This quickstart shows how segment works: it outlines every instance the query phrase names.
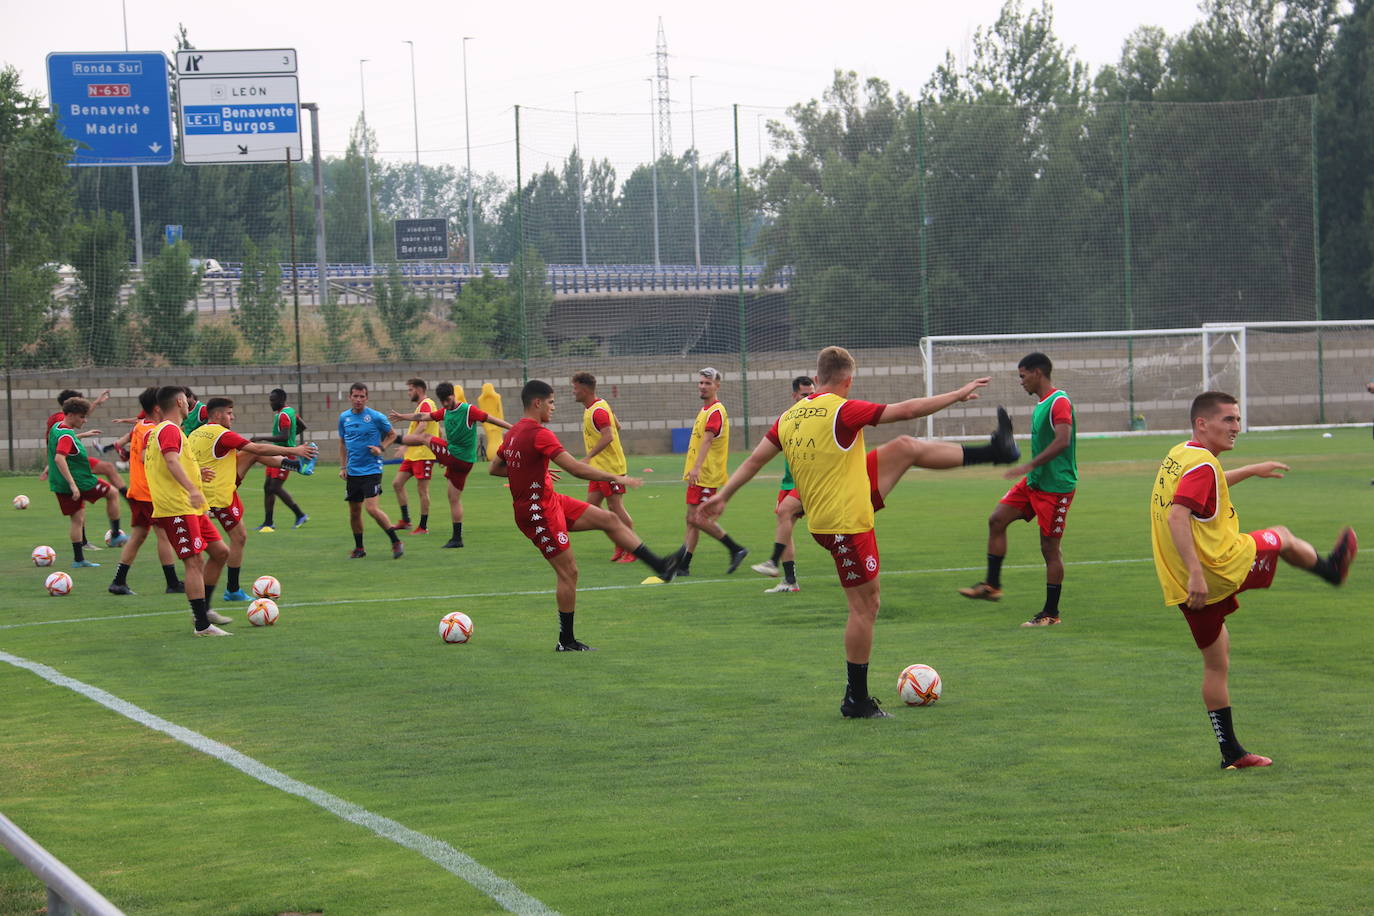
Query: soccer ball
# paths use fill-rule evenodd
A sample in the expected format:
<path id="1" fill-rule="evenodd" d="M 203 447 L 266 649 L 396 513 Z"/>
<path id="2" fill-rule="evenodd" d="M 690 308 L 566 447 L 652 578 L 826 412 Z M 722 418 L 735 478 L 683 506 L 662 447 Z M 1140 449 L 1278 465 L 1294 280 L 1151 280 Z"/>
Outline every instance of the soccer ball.
<path id="1" fill-rule="evenodd" d="M 106 546 L 120 546 L 127 542 L 129 536 L 125 533 L 121 531 L 118 535 L 108 529 L 103 536 L 103 540 Z"/>
<path id="2" fill-rule="evenodd" d="M 279 582 L 274 576 L 262 576 L 255 580 L 252 589 L 254 596 L 260 598 L 275 599 L 280 597 L 281 591 L 281 587 Z"/>
<path id="3" fill-rule="evenodd" d="M 64 596 L 70 593 L 74 584 L 70 575 L 63 571 L 57 571 L 47 576 L 44 585 L 51 596 Z"/>
<path id="4" fill-rule="evenodd" d="M 898 689 L 900 697 L 907 705 L 914 706 L 931 705 L 940 698 L 942 690 L 941 678 L 933 668 L 923 664 L 914 664 L 904 669 L 899 676 Z"/>
<path id="5" fill-rule="evenodd" d="M 23 494 L 19 494 L 14 497 L 12 501 L 14 508 L 21 510 L 26 509 L 29 505 L 29 497 Z"/>
<path id="6" fill-rule="evenodd" d="M 275 602 L 269 598 L 259 597 L 250 604 L 245 616 L 253 626 L 271 626 L 279 619 L 279 609 Z"/>
<path id="7" fill-rule="evenodd" d="M 33 549 L 31 556 L 35 566 L 40 567 L 45 567 L 50 566 L 55 562 L 56 556 L 55 550 L 49 546 L 43 545 Z"/>
<path id="8" fill-rule="evenodd" d="M 443 617 L 439 624 L 439 636 L 446 643 L 465 643 L 471 639 L 474 624 L 469 616 L 461 612 L 451 612 Z"/>

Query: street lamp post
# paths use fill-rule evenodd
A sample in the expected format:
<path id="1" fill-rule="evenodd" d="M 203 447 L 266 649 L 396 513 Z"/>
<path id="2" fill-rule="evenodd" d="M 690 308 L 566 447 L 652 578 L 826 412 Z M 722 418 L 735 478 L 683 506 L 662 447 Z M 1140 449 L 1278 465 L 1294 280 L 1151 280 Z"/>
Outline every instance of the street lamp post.
<path id="1" fill-rule="evenodd" d="M 361 112 L 362 122 L 365 187 L 367 218 L 369 266 L 375 268 L 374 230 L 373 219 L 373 202 L 370 179 L 370 141 L 366 116 L 366 101 L 364 64 L 370 59 L 360 59 L 360 85 L 362 104 Z"/>
<path id="2" fill-rule="evenodd" d="M 575 152 L 578 167 L 577 176 L 577 186 L 579 221 L 581 246 L 581 263 L 584 268 L 588 266 L 585 215 L 585 196 L 583 176 L 584 164 L 580 146 L 580 116 L 578 102 L 579 91 L 574 91 L 575 137 Z"/>
<path id="3" fill-rule="evenodd" d="M 476 253 L 473 178 L 471 155 L 470 124 L 470 114 L 466 44 L 474 36 L 463 36 L 462 42 L 463 82 L 464 89 L 466 168 L 468 231 L 467 247 L 470 270 L 475 273 Z"/>
<path id="4" fill-rule="evenodd" d="M 699 203 L 698 154 L 695 137 L 694 100 L 694 87 L 693 82 L 698 76 L 689 75 L 689 112 L 692 167 L 692 184 L 694 227 L 694 243 L 695 263 L 697 268 L 701 269 L 701 238 Z"/>
<path id="5" fill-rule="evenodd" d="M 415 178 L 414 182 L 415 196 L 415 218 L 419 218 L 421 214 L 421 200 L 422 196 L 421 185 L 419 136 L 418 131 L 418 99 L 416 86 L 414 41 L 409 40 L 402 41 L 410 46 L 410 51 L 412 78 L 412 92 L 415 147 Z"/>

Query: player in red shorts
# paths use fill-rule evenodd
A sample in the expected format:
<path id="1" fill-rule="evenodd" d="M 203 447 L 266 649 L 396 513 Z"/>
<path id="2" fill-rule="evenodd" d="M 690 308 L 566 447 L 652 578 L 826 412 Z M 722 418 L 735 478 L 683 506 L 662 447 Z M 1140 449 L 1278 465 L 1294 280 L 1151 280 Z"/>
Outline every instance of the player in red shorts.
<path id="1" fill-rule="evenodd" d="M 401 519 L 394 527 L 397 531 L 411 528 L 411 517 L 405 489 L 406 483 L 413 477 L 416 481 L 416 486 L 420 502 L 420 516 L 418 525 L 413 529 L 412 534 L 423 535 L 428 533 L 428 519 L 430 507 L 429 486 L 436 455 L 425 445 L 413 445 L 409 447 L 397 444 L 396 456 L 403 459 L 392 485 L 401 514 Z M 417 377 L 407 380 L 407 391 L 411 402 L 417 404 L 417 412 L 426 414 L 439 409 L 438 403 L 426 395 L 427 386 L 425 381 Z M 439 436 L 439 424 L 433 420 L 421 421 L 412 421 L 406 432 L 411 435 L 420 433 L 428 437 Z"/>
<path id="2" fill-rule="evenodd" d="M 769 560 L 753 565 L 752 569 L 762 575 L 777 577 L 781 574 L 784 579 L 771 588 L 766 589 L 764 593 L 794 593 L 799 591 L 795 570 L 795 548 L 793 538 L 793 530 L 797 521 L 804 515 L 804 510 L 797 492 L 790 468 L 784 457 L 783 474 L 775 507 L 776 527 L 772 555 Z M 793 404 L 814 394 L 814 380 L 807 376 L 797 376 L 791 382 Z"/>
<path id="3" fill-rule="evenodd" d="M 234 419 L 234 401 L 225 397 L 211 397 L 206 403 L 206 421 L 187 436 L 188 447 L 199 466 L 213 471 L 213 476 L 202 487 L 209 509 L 209 516 L 218 522 L 228 540 L 227 581 L 223 601 L 250 601 L 251 597 L 241 588 L 240 576 L 248 531 L 243 523 L 243 509 L 237 486 L 243 472 L 256 461 L 271 462 L 268 466 L 296 470 L 318 454 L 315 445 L 281 446 L 248 440 L 232 430 Z M 212 603 L 218 578 L 207 569 L 205 580 L 206 601 Z"/>
<path id="4" fill-rule="evenodd" d="M 423 410 L 407 414 L 392 411 L 387 414 L 392 421 L 407 420 L 415 427 L 418 422 L 442 421 L 444 437 L 432 436 L 422 432 L 408 432 L 399 436 L 397 441 L 405 445 L 426 447 L 433 453 L 437 462 L 444 467 L 451 518 L 452 536 L 441 548 L 460 548 L 464 547 L 462 492 L 469 474 L 477 458 L 477 424 L 489 423 L 507 430 L 512 427 L 502 419 L 492 417 L 474 405 L 460 400 L 453 384 L 444 382 L 436 386 L 436 395 L 444 406 L 436 411 Z"/>
<path id="5" fill-rule="evenodd" d="M 108 589 L 111 594 L 131 596 L 137 594 L 128 586 L 127 576 L 138 553 L 149 534 L 153 533 L 158 556 L 166 582 L 166 594 L 184 594 L 184 585 L 176 574 L 176 555 L 165 535 L 153 522 L 153 509 L 144 463 L 147 437 L 163 419 L 157 403 L 158 386 L 151 386 L 140 393 L 139 400 L 142 409 L 127 437 L 129 469 L 129 484 L 126 497 L 131 513 L 128 542 L 124 544 L 115 576 Z"/>
<path id="6" fill-rule="evenodd" d="M 904 473 L 913 465 L 939 470 L 980 463 L 1010 463 L 1019 457 L 1006 411 L 998 408 L 998 429 L 987 446 L 964 446 L 903 436 L 865 454 L 863 427 L 918 418 L 978 396 L 977 390 L 990 382 L 986 377 L 973 380 L 954 392 L 887 405 L 847 399 L 855 371 L 854 358 L 841 347 L 826 347 L 818 356 L 815 393 L 789 407 L 716 495 L 698 509 L 707 518 L 720 516 L 731 496 L 781 451 L 787 456 L 813 538 L 831 553 L 847 600 L 848 616 L 844 639 L 848 680 L 840 711 L 846 718 L 880 718 L 889 716 L 868 692 L 868 670 L 874 627 L 879 608 L 879 559 L 873 515 Z"/>
<path id="7" fill-rule="evenodd" d="M 85 504 L 105 500 L 112 534 L 110 546 L 123 545 L 129 538 L 121 532 L 119 517 L 119 494 L 104 481 L 95 477 L 79 433 L 91 409 L 91 403 L 80 397 L 70 397 L 64 404 L 62 420 L 48 428 L 48 484 L 58 501 L 62 514 L 69 518 L 74 567 L 97 567 L 101 565 L 84 559 L 84 534 Z"/>
<path id="8" fill-rule="evenodd" d="M 1061 544 L 1077 485 L 1076 442 L 1076 416 L 1069 396 L 1051 382 L 1053 364 L 1047 355 L 1035 351 L 1018 362 L 1018 377 L 1023 390 L 1038 399 L 1031 420 L 1031 460 L 1004 473 L 1005 479 L 1020 480 L 1002 497 L 988 521 L 987 578 L 971 587 L 958 589 L 961 595 L 973 599 L 996 601 L 1002 597 L 1000 573 L 1007 550 L 1007 528 L 1015 519 L 1037 520 L 1040 531 L 1040 547 L 1046 566 L 1046 598 L 1040 612 L 1020 626 L 1041 627 L 1059 624 L 1064 571 Z"/>
<path id="9" fill-rule="evenodd" d="M 1238 608 L 1237 594 L 1250 589 L 1269 588 L 1279 559 L 1311 572 L 1333 585 L 1344 584 L 1357 551 L 1356 533 L 1349 526 L 1342 530 L 1332 551 L 1324 557 L 1285 527 L 1277 526 L 1243 534 L 1229 494 L 1230 486 L 1251 477 L 1282 477 L 1288 466 L 1271 460 L 1224 472 L 1217 456 L 1233 448 L 1242 425 L 1237 399 L 1222 392 L 1208 391 L 1195 398 L 1189 411 L 1193 438 L 1172 448 L 1157 471 L 1150 506 L 1153 553 L 1165 604 L 1180 607 L 1203 659 L 1202 694 L 1214 735 L 1220 746 L 1223 770 L 1271 766 L 1272 759 L 1246 751 L 1235 736 L 1229 694 L 1229 635 L 1224 619 Z"/>
<path id="10" fill-rule="evenodd" d="M 190 452 L 181 424 L 186 419 L 190 406 L 184 389 L 180 386 L 165 386 L 159 389 L 157 401 L 164 419 L 148 436 L 145 451 L 145 470 L 152 499 L 154 522 L 166 533 L 173 548 L 184 564 L 185 591 L 194 617 L 194 635 L 216 637 L 233 635 L 215 625 L 230 621 L 210 610 L 205 591 L 206 578 L 215 579 L 228 556 L 228 548 L 206 516 L 207 502 L 200 485 L 208 479 Z"/>
<path id="11" fill-rule="evenodd" d="M 578 572 L 569 537 L 569 531 L 602 530 L 617 545 L 649 565 L 666 582 L 673 578 L 679 558 L 678 553 L 664 558 L 653 553 L 614 513 L 554 491 L 549 461 L 571 474 L 585 480 L 606 480 L 630 487 L 639 487 L 643 480 L 610 473 L 575 459 L 563 446 L 556 435 L 546 427 L 554 412 L 553 388 L 542 380 L 529 380 L 521 394 L 524 416 L 507 432 L 489 470 L 492 475 L 508 477 L 516 525 L 554 569 L 557 578 L 556 595 L 561 630 L 555 651 L 589 651 L 591 647 L 575 639 L 574 626 Z"/>

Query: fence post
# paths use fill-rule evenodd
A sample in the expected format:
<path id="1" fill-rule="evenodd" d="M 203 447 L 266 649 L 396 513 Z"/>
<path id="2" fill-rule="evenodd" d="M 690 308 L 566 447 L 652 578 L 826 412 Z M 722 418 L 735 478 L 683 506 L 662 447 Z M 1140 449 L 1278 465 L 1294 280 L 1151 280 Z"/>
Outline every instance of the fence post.
<path id="1" fill-rule="evenodd" d="M 1323 308 L 1320 234 L 1318 134 L 1317 96 L 1310 96 L 1310 136 L 1311 154 L 1313 243 L 1316 320 L 1324 321 Z M 1317 361 L 1319 408 L 1319 422 L 1326 423 L 1324 379 L 1324 346 L 1323 329 L 1319 326 L 1317 330 Z"/>
<path id="2" fill-rule="evenodd" d="M 9 850 L 21 864 L 38 878 L 46 887 L 47 910 L 50 916 L 65 916 L 79 911 L 87 916 L 123 916 L 122 911 L 29 836 L 11 820 L 0 813 L 0 845 Z"/>
<path id="3" fill-rule="evenodd" d="M 929 297 L 927 241 L 925 177 L 924 120 L 923 105 L 919 102 L 916 109 L 917 118 L 916 131 L 917 144 L 918 194 L 918 243 L 920 263 L 920 286 L 921 334 L 923 339 L 930 335 L 929 320 Z"/>
<path id="4" fill-rule="evenodd" d="M 1124 296 L 1127 330 L 1134 330 L 1132 273 L 1129 171 L 1129 101 L 1121 103 L 1122 181 Z M 1126 429 L 1132 428 L 1135 415 L 1133 337 L 1127 337 L 1128 383 L 1128 407 Z"/>
<path id="5" fill-rule="evenodd" d="M 516 202 L 517 230 L 516 250 L 513 255 L 512 267 L 517 270 L 516 286 L 520 316 L 522 355 L 522 384 L 529 382 L 529 332 L 526 315 L 526 303 L 524 251 L 525 241 L 523 227 L 523 192 L 520 145 L 520 105 L 514 105 L 515 131 Z"/>

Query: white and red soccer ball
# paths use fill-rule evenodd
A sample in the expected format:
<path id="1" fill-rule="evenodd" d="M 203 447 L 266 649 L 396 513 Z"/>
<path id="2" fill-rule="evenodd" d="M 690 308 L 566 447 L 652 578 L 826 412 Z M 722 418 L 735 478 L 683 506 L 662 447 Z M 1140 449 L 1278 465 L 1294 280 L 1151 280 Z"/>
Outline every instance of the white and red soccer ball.
<path id="1" fill-rule="evenodd" d="M 34 548 L 31 554 L 31 558 L 35 566 L 40 567 L 52 566 L 56 559 L 56 551 L 50 546 L 43 545 Z"/>
<path id="2" fill-rule="evenodd" d="M 278 599 L 281 594 L 281 584 L 274 576 L 264 575 L 255 580 L 252 587 L 252 594 L 257 598 Z"/>
<path id="3" fill-rule="evenodd" d="M 13 498 L 12 503 L 15 509 L 23 510 L 28 508 L 30 501 L 28 496 L 20 493 Z"/>
<path id="4" fill-rule="evenodd" d="M 48 575 L 44 583 L 46 589 L 51 596 L 59 597 L 69 594 L 73 586 L 73 581 L 70 575 L 64 571 L 57 571 Z"/>
<path id="5" fill-rule="evenodd" d="M 922 664 L 913 664 L 904 669 L 899 676 L 898 689 L 901 699 L 909 706 L 924 706 L 931 705 L 939 699 L 942 691 L 941 677 L 932 667 Z"/>
<path id="6" fill-rule="evenodd" d="M 444 616 L 439 623 L 439 636 L 444 642 L 453 644 L 466 643 L 472 637 L 473 625 L 471 618 L 464 613 L 455 611 Z"/>
<path id="7" fill-rule="evenodd" d="M 251 602 L 245 616 L 254 627 L 271 626 L 279 619 L 279 608 L 271 598 L 260 597 Z"/>

